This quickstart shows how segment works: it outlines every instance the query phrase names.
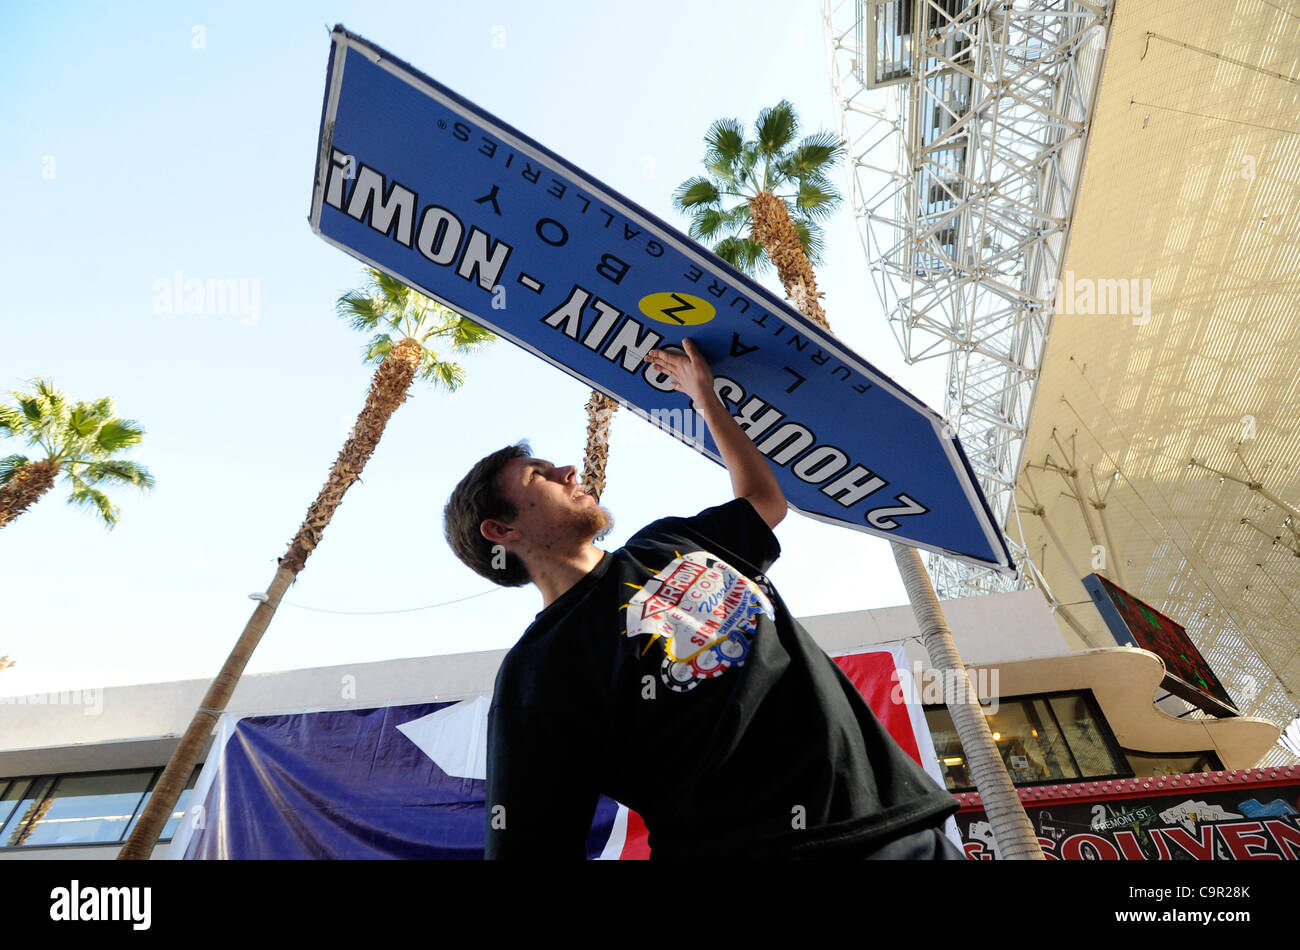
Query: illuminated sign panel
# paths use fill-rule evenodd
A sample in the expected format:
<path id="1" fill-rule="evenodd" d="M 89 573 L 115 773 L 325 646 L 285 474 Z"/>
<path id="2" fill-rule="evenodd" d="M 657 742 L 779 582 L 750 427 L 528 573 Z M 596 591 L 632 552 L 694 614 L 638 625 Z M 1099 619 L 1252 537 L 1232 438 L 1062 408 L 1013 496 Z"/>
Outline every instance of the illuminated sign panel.
<path id="1" fill-rule="evenodd" d="M 1136 646 L 1156 654 L 1163 660 L 1166 668 L 1165 688 L 1195 705 L 1217 716 L 1238 716 L 1236 705 L 1199 651 L 1187 635 L 1183 626 L 1095 572 L 1082 580 L 1103 618 L 1119 644 Z"/>

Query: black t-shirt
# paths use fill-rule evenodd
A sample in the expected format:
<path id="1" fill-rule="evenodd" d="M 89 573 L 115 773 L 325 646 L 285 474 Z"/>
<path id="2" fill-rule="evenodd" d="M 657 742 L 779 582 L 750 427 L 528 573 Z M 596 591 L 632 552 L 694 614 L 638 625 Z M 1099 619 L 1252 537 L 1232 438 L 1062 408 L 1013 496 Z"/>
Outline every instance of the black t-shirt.
<path id="1" fill-rule="evenodd" d="M 599 794 L 605 794 L 636 810 L 646 822 L 652 857 L 791 857 L 828 853 L 855 853 L 925 826 L 939 826 L 958 804 L 898 746 L 845 675 L 791 615 L 763 574 L 781 553 L 778 540 L 748 500 L 739 498 L 687 518 L 663 518 L 643 528 L 539 614 L 501 663 L 489 714 L 487 800 L 487 858 L 582 856 Z"/>

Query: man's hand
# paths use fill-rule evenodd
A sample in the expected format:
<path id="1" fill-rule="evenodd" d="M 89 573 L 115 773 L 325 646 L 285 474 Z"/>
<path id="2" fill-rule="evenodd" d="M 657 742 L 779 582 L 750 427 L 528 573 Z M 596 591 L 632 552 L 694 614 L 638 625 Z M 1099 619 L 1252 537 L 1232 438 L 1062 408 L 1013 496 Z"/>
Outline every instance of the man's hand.
<path id="1" fill-rule="evenodd" d="M 731 477 L 735 497 L 748 499 L 763 520 L 773 529 L 786 515 L 787 503 L 770 464 L 736 422 L 714 390 L 714 377 L 703 355 L 691 340 L 683 338 L 684 355 L 661 350 L 650 350 L 645 358 L 657 370 L 670 376 L 675 390 L 685 393 L 692 399 L 695 409 L 706 422 Z"/>
<path id="2" fill-rule="evenodd" d="M 683 338 L 682 344 L 684 355 L 658 349 L 651 349 L 644 359 L 650 362 L 654 369 L 671 377 L 673 389 L 684 393 L 692 399 L 699 411 L 703 412 L 705 401 L 716 402 L 713 374 L 704 356 L 689 338 Z"/>

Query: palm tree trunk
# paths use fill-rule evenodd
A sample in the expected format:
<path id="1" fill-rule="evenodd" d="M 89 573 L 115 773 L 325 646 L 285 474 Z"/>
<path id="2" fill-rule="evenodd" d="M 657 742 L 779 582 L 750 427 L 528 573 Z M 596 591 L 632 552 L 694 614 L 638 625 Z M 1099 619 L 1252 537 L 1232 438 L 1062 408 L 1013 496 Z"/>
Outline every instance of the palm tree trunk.
<path id="1" fill-rule="evenodd" d="M 761 191 L 749 200 L 753 239 L 761 245 L 776 268 L 778 276 L 792 303 L 804 314 L 829 331 L 829 324 L 820 303 L 814 271 L 800 244 L 798 234 L 791 220 L 784 201 L 765 191 Z"/>
<path id="2" fill-rule="evenodd" d="M 250 657 L 265 632 L 283 596 L 316 546 L 348 487 L 355 482 L 374 451 L 390 417 L 406 398 L 421 361 L 420 343 L 408 338 L 394 345 L 374 375 L 366 402 L 353 430 L 339 454 L 326 481 L 279 566 L 265 594 L 266 599 L 258 604 L 218 675 L 213 680 L 201 704 L 163 772 L 132 833 L 117 856 L 119 860 L 148 860 L 220 715 L 224 712 Z"/>
<path id="3" fill-rule="evenodd" d="M 12 837 L 6 847 L 20 847 L 28 841 L 32 833 L 46 815 L 57 799 L 53 796 L 46 796 L 42 802 L 32 804 L 19 823 L 22 829 Z"/>
<path id="4" fill-rule="evenodd" d="M 976 694 L 956 647 L 931 581 L 916 548 L 891 541 L 891 547 L 922 635 L 923 644 L 941 683 L 956 685 L 945 701 L 962 746 L 968 768 L 979 792 L 1001 859 L 1045 860 L 1034 829 L 1025 811 L 997 748 Z"/>
<path id="5" fill-rule="evenodd" d="M 582 487 L 598 503 L 605 487 L 605 472 L 608 459 L 608 440 L 613 414 L 618 410 L 618 402 L 593 389 L 586 408 L 588 418 L 586 447 L 584 455 Z"/>
<path id="6" fill-rule="evenodd" d="M 284 594 L 295 578 L 295 573 L 282 563 L 266 592 L 267 600 L 257 606 L 222 668 L 210 685 L 199 708 L 168 762 L 131 834 L 118 855 L 118 860 L 148 860 L 221 714 L 225 709 L 248 661 L 267 628 Z"/>
<path id="7" fill-rule="evenodd" d="M 0 528 L 14 520 L 53 486 L 60 467 L 58 459 L 45 459 L 27 464 L 17 470 L 6 484 L 0 488 Z"/>
<path id="8" fill-rule="evenodd" d="M 1035 833 L 999 753 L 945 619 L 936 594 L 916 548 L 891 541 L 893 553 L 919 625 L 930 662 L 942 682 L 963 685 L 945 700 L 981 797 L 1001 858 L 1045 860 Z M 802 249 L 783 200 L 762 191 L 750 201 L 754 239 L 762 245 L 775 266 L 791 301 L 807 316 L 829 331 L 830 327 L 819 302 L 812 267 Z"/>

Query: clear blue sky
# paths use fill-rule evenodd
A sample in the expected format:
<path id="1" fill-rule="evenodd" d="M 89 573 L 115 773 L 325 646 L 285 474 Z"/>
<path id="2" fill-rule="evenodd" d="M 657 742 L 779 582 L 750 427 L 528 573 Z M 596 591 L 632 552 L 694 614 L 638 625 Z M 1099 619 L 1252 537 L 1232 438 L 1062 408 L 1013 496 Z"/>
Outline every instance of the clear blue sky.
<path id="1" fill-rule="evenodd" d="M 818 3 L 766 1 L 741 5 L 695 3 L 234 3 L 30 4 L 8 8 L 0 45 L 0 168 L 7 183 L 0 260 L 6 292 L 0 311 L 0 391 L 48 375 L 73 398 L 115 397 L 119 414 L 141 421 L 148 435 L 132 455 L 158 478 L 155 491 L 116 490 L 122 520 L 113 532 L 66 503 L 62 486 L 0 532 L 0 649 L 19 664 L 0 674 L 0 695 L 210 676 L 218 670 L 254 606 L 246 594 L 265 589 L 364 401 L 371 370 L 359 359 L 363 339 L 333 314 L 334 299 L 362 281 L 362 265 L 310 233 L 307 217 L 331 25 L 339 21 L 494 113 L 683 230 L 668 201 L 673 187 L 697 171 L 709 122 L 725 114 L 747 121 L 783 97 L 795 102 L 807 131 L 836 127 Z M 504 341 L 465 362 L 469 381 L 454 397 L 417 384 L 281 608 L 247 669 L 253 672 L 509 647 L 542 606 L 536 588 L 497 589 L 455 561 L 441 537 L 441 507 L 454 484 L 478 457 L 522 437 L 556 463 L 581 462 L 588 389 Z M 776 530 L 785 552 L 769 575 L 799 616 L 905 603 L 887 542 L 791 514 Z M 726 470 L 630 416 L 615 420 L 605 504 L 618 520 L 607 550 L 656 517 L 690 513 L 731 498 Z M 931 405 L 942 408 L 943 365 L 906 367 L 882 315 L 848 206 L 831 222 L 820 280 L 833 328 L 850 346 Z M 154 313 L 154 282 L 185 277 L 258 281 L 258 317 Z M 440 603 L 484 591 L 492 593 L 439 609 L 380 615 L 311 612 L 293 604 L 338 611 L 392 611 Z M 537 395 L 520 403 L 507 395 L 522 388 Z M 23 450 L 17 442 L 3 441 L 0 455 Z"/>

